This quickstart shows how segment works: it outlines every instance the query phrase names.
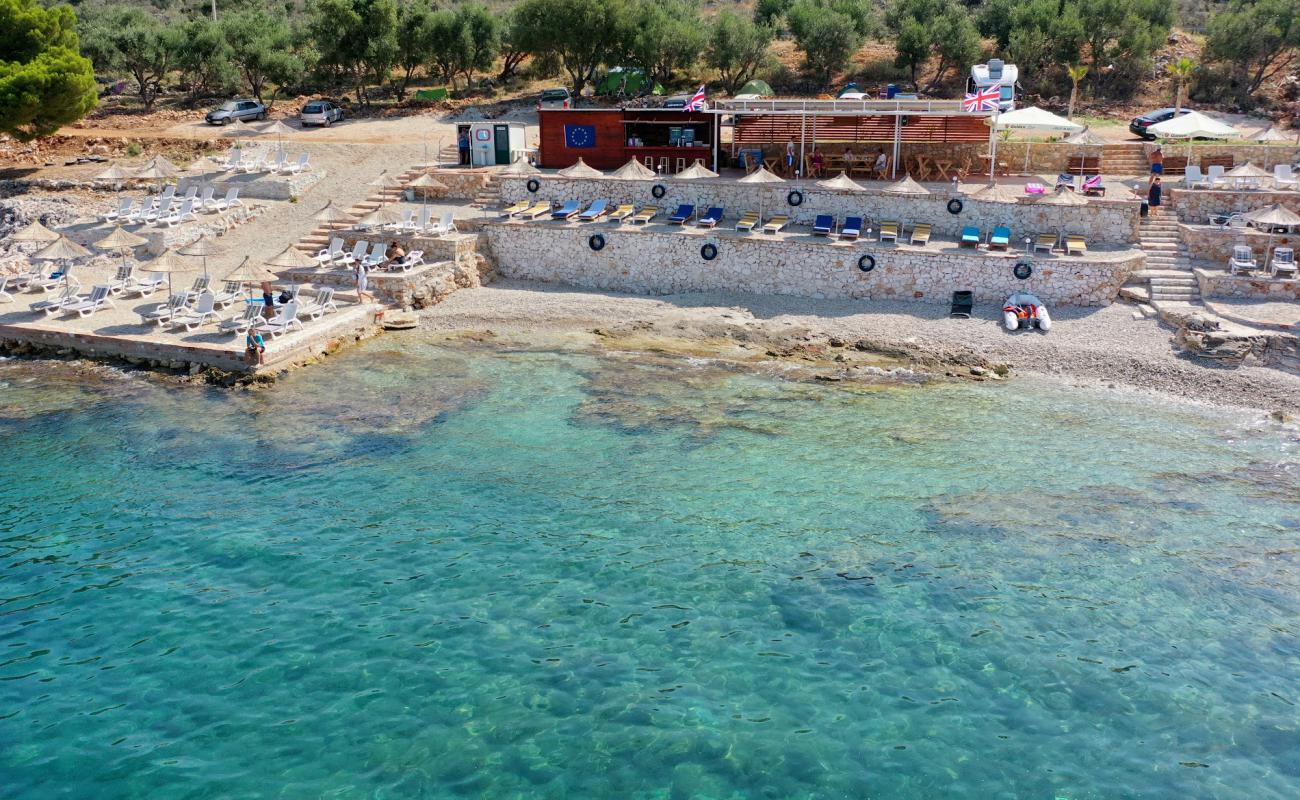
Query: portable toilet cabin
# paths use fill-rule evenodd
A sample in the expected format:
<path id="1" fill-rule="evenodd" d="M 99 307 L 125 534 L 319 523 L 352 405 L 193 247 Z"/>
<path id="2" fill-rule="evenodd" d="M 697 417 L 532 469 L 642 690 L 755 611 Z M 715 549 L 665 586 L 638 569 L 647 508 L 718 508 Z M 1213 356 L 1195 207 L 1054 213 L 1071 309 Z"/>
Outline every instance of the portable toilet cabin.
<path id="1" fill-rule="evenodd" d="M 526 157 L 526 125 L 520 122 L 482 121 L 470 123 L 469 128 L 472 166 L 507 165 Z"/>
<path id="2" fill-rule="evenodd" d="M 972 66 L 968 85 L 971 92 L 996 87 L 999 91 L 999 110 L 1004 113 L 1015 109 L 1015 90 L 1018 77 L 1018 67 L 1013 64 L 1007 64 L 1000 59 L 991 59 L 985 64 L 977 64 Z"/>

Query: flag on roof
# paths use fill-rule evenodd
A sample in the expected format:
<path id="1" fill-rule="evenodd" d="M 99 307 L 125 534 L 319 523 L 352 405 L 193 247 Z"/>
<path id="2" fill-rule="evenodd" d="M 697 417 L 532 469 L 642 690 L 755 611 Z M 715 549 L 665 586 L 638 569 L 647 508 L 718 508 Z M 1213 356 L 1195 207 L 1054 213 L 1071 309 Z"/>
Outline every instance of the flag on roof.
<path id="1" fill-rule="evenodd" d="M 1000 98 L 1000 88 L 995 86 L 979 89 L 974 93 L 964 94 L 963 107 L 965 112 L 994 111 L 998 110 Z"/>
<path id="2" fill-rule="evenodd" d="M 706 97 L 705 86 L 701 85 L 683 109 L 687 111 L 701 111 L 705 109 L 705 101 Z"/>

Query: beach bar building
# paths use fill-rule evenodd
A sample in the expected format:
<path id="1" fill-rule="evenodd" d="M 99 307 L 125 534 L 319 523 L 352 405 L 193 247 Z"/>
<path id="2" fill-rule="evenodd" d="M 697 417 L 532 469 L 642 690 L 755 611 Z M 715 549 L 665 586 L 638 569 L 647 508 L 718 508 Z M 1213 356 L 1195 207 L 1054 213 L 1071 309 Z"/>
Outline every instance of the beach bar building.
<path id="1" fill-rule="evenodd" d="M 984 145 L 992 145 L 991 111 L 966 112 L 960 100 L 846 100 L 754 99 L 717 101 L 708 111 L 685 111 L 665 109 L 586 109 L 544 110 L 540 112 L 540 167 L 561 168 L 575 164 L 579 157 L 594 168 L 617 168 L 634 157 L 664 175 L 682 170 L 699 160 L 713 169 L 730 164 L 752 164 L 759 152 L 774 160 L 794 140 L 801 165 L 814 146 L 841 145 L 888 151 L 891 177 L 898 177 L 903 146 Z M 723 129 L 729 127 L 731 135 L 724 148 Z"/>
<path id="2" fill-rule="evenodd" d="M 662 174 L 678 172 L 699 161 L 708 167 L 716 162 L 719 139 L 719 116 L 710 112 L 691 112 L 668 109 L 544 109 L 539 112 L 539 166 L 546 168 L 564 168 L 572 165 L 580 159 L 596 169 L 614 169 L 634 158 Z"/>

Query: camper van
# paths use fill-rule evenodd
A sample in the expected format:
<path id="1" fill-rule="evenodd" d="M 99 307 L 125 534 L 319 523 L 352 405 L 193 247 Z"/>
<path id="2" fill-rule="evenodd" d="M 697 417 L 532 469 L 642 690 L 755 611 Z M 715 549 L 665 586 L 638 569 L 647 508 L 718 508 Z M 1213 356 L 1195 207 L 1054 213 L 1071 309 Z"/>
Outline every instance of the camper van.
<path id="1" fill-rule="evenodd" d="M 1007 64 L 999 59 L 990 59 L 987 64 L 979 64 L 972 66 L 970 78 L 968 82 L 968 91 L 974 94 L 977 90 L 998 87 L 1000 94 L 999 110 L 1004 113 L 1015 109 L 1015 92 L 1018 75 L 1017 65 Z"/>

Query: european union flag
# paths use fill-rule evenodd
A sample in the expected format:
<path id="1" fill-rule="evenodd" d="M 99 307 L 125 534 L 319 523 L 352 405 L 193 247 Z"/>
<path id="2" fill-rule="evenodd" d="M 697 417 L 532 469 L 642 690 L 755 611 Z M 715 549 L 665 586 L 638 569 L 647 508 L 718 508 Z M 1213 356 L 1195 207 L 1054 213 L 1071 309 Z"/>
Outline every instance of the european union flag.
<path id="1" fill-rule="evenodd" d="M 575 149 L 583 149 L 594 148 L 596 144 L 595 125 L 565 125 L 565 136 L 566 148 Z"/>

